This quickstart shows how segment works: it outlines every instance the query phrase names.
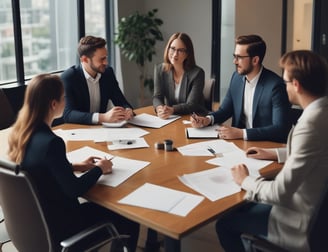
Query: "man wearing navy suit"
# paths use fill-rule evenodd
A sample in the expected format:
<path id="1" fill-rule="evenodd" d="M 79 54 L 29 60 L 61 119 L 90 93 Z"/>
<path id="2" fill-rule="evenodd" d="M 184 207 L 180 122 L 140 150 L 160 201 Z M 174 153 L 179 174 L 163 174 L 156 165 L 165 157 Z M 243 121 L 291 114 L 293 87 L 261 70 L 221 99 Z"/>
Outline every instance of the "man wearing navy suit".
<path id="1" fill-rule="evenodd" d="M 236 43 L 233 62 L 236 66 L 236 71 L 232 76 L 228 91 L 222 103 L 217 111 L 211 113 L 205 117 L 195 116 L 191 117 L 192 126 L 198 128 L 215 124 L 220 124 L 232 117 L 232 126 L 220 126 L 218 129 L 219 137 L 223 139 L 240 139 L 256 141 L 265 140 L 279 142 L 286 142 L 288 133 L 291 127 L 291 123 L 288 117 L 291 105 L 290 105 L 284 83 L 281 77 L 269 70 L 263 67 L 262 63 L 266 50 L 266 44 L 260 36 L 256 35 L 245 35 L 237 38 Z"/>
<path id="2" fill-rule="evenodd" d="M 107 56 L 106 41 L 102 38 L 89 36 L 81 38 L 78 47 L 78 53 L 80 58 L 81 64 L 69 68 L 62 73 L 61 78 L 64 84 L 65 90 L 66 104 L 63 116 L 64 122 L 84 124 L 100 124 L 103 122 L 118 122 L 130 119 L 133 115 L 132 107 L 128 102 L 120 89 L 112 68 L 108 66 Z M 107 109 L 109 100 L 115 106 L 109 110 Z"/>

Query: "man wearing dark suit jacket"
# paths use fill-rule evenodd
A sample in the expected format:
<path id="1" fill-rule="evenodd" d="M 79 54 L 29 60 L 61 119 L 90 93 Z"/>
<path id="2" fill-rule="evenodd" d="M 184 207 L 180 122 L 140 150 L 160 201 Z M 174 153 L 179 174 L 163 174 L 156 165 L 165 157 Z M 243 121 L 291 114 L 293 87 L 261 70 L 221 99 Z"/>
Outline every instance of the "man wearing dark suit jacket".
<path id="1" fill-rule="evenodd" d="M 219 137 L 223 139 L 237 139 L 252 140 L 256 141 L 261 140 L 266 140 L 280 142 L 286 142 L 288 133 L 291 127 L 291 123 L 288 117 L 290 109 L 290 105 L 283 81 L 278 75 L 263 67 L 262 63 L 266 50 L 266 45 L 262 38 L 256 35 L 248 35 L 237 37 L 233 62 L 236 66 L 236 71 L 232 76 L 229 88 L 225 98 L 217 111 L 211 113 L 205 117 L 195 116 L 191 117 L 192 126 L 197 128 L 215 124 L 220 124 L 232 117 L 232 127 L 226 126 L 220 126 L 218 130 Z"/>
<path id="2" fill-rule="evenodd" d="M 65 110 L 63 116 L 65 122 L 84 124 L 99 124 L 103 122 L 118 122 L 130 119 L 133 115 L 132 107 L 128 102 L 120 89 L 112 68 L 108 66 L 106 43 L 104 39 L 91 36 L 87 36 L 80 39 L 78 49 L 78 53 L 80 58 L 81 64 L 71 67 L 64 71 L 61 77 L 64 83 L 66 100 Z M 109 99 L 114 106 L 111 110 L 107 110 Z"/>

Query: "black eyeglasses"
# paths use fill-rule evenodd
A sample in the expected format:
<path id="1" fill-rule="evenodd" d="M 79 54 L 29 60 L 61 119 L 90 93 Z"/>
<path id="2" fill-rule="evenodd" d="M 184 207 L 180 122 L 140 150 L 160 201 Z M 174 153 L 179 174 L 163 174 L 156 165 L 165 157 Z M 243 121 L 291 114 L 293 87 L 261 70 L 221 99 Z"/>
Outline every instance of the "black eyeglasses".
<path id="1" fill-rule="evenodd" d="M 285 84 L 290 83 L 293 81 L 291 80 L 283 80 Z"/>
<path id="2" fill-rule="evenodd" d="M 244 58 L 253 57 L 249 55 L 245 55 L 245 56 L 233 54 L 233 58 L 238 61 Z"/>
<path id="3" fill-rule="evenodd" d="M 177 52 L 178 54 L 182 53 L 181 54 L 187 53 L 187 49 L 183 48 L 181 48 L 169 47 L 170 51 L 173 53 Z"/>

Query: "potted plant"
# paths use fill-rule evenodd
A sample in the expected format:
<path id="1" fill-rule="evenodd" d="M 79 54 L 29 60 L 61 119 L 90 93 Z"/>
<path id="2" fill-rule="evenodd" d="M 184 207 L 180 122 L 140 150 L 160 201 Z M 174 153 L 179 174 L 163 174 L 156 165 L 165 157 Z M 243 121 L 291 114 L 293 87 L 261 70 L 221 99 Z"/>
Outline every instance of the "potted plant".
<path id="1" fill-rule="evenodd" d="M 147 77 L 146 63 L 152 61 L 152 58 L 156 53 L 155 47 L 156 41 L 163 41 L 163 36 L 159 28 L 163 24 L 162 20 L 156 17 L 157 9 L 153 9 L 146 14 L 141 14 L 138 12 L 133 13 L 127 17 L 123 17 L 119 22 L 116 36 L 114 41 L 119 47 L 123 56 L 125 56 L 128 60 L 136 63 L 140 73 L 140 97 L 142 105 L 144 101 L 144 87 L 147 86 L 153 92 L 153 78 Z"/>

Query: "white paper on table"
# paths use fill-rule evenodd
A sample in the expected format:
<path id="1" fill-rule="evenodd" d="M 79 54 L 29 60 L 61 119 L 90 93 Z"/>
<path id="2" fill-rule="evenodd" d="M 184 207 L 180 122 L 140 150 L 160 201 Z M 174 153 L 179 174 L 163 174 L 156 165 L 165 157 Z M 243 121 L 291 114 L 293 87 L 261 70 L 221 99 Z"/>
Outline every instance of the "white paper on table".
<path id="1" fill-rule="evenodd" d="M 236 165 L 242 163 L 246 165 L 250 173 L 250 176 L 257 177 L 260 175 L 259 172 L 260 169 L 272 163 L 274 161 L 262 160 L 247 157 L 245 152 L 241 150 L 237 150 L 235 151 L 227 153 L 224 153 L 222 157 L 218 157 L 211 159 L 207 160 L 206 162 L 210 164 L 223 166 L 231 168 Z"/>
<path id="2" fill-rule="evenodd" d="M 103 126 L 109 128 L 119 128 L 124 126 L 127 122 L 128 121 L 124 120 L 122 121 L 113 123 L 105 122 L 102 123 Z"/>
<path id="3" fill-rule="evenodd" d="M 113 164 L 112 171 L 112 173 L 104 175 L 102 175 L 99 179 L 97 183 L 115 187 L 119 185 L 136 173 L 151 163 L 147 161 L 142 161 L 138 160 L 125 158 L 116 156 L 116 157 L 111 160 Z"/>
<path id="4" fill-rule="evenodd" d="M 116 140 L 121 139 L 130 139 L 139 138 L 145 135 L 149 134 L 149 132 L 143 129 L 135 127 L 130 127 L 132 128 L 108 128 L 104 129 L 104 133 L 101 135 L 97 135 L 94 139 L 95 142 L 100 142 Z"/>
<path id="5" fill-rule="evenodd" d="M 217 128 L 218 130 L 218 125 L 212 125 L 214 126 L 210 126 L 201 128 L 192 128 L 190 127 L 186 128 L 186 132 L 187 138 L 218 138 L 218 133 Z"/>
<path id="6" fill-rule="evenodd" d="M 144 138 L 131 138 L 133 139 L 122 138 L 122 139 L 110 141 L 112 142 L 112 144 L 108 144 L 107 146 L 109 150 L 128 149 L 141 148 L 145 148 L 150 147 Z"/>
<path id="7" fill-rule="evenodd" d="M 97 139 L 102 138 L 104 137 L 106 130 L 105 128 L 77 128 L 79 129 L 61 130 L 57 130 L 53 132 L 58 135 L 64 139 L 66 141 L 85 141 Z"/>
<path id="8" fill-rule="evenodd" d="M 183 146 L 177 148 L 177 149 L 182 155 L 187 156 L 215 156 L 208 150 L 211 149 L 218 155 L 219 154 L 221 155 L 225 153 L 231 152 L 236 150 L 240 150 L 235 144 L 221 139 L 216 139 L 218 140 L 214 140 L 204 141 Z"/>
<path id="9" fill-rule="evenodd" d="M 146 183 L 134 191 L 117 202 L 124 204 L 147 208 L 157 210 L 174 214 L 181 216 L 185 216 L 201 202 L 205 198 L 202 196 L 188 193 L 148 183 Z"/>
<path id="10" fill-rule="evenodd" d="M 143 113 L 135 116 L 127 122 L 129 123 L 140 126 L 145 127 L 156 128 L 160 128 L 180 118 L 181 116 L 176 115 L 172 115 L 167 119 L 162 119 L 156 116 L 145 113 Z"/>
<path id="11" fill-rule="evenodd" d="M 67 159 L 72 163 L 77 163 L 85 160 L 89 157 L 91 156 L 95 156 L 101 158 L 105 158 L 110 159 L 114 157 L 114 156 L 106 152 L 98 150 L 94 148 L 87 146 L 85 146 L 83 147 L 67 153 Z"/>
<path id="12" fill-rule="evenodd" d="M 150 164 L 150 162 L 125 158 L 111 155 L 111 154 L 86 146 L 81 148 L 68 153 L 67 152 L 67 157 L 69 161 L 73 163 L 82 161 L 91 156 L 105 157 L 108 159 L 110 159 L 113 164 L 112 170 L 113 170 L 111 174 L 102 175 L 99 179 L 97 183 L 115 187 L 122 183 L 134 174 L 145 167 Z M 76 173 L 77 177 L 83 175 L 83 173 Z"/>
<path id="13" fill-rule="evenodd" d="M 225 197 L 241 191 L 241 189 L 234 181 L 230 169 L 223 167 L 218 167 L 203 171 L 179 176 L 180 181 L 189 187 L 203 195 L 209 199 L 209 200 L 214 201 Z"/>

